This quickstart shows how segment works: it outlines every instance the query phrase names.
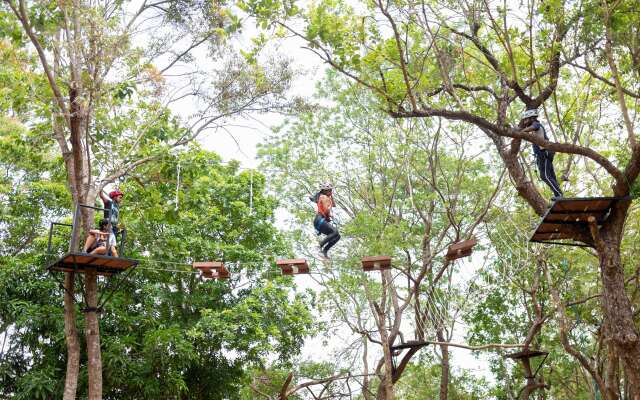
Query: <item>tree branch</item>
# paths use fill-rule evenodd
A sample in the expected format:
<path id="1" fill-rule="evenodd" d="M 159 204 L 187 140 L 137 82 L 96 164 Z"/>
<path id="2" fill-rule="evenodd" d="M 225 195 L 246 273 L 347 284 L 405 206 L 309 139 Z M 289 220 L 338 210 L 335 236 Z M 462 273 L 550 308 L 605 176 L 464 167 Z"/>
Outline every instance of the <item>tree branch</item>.
<path id="1" fill-rule="evenodd" d="M 70 116 L 65 105 L 64 98 L 52 72 L 42 46 L 39 40 L 35 34 L 30 23 L 28 15 L 25 8 L 24 0 L 19 0 L 19 11 L 12 1 L 13 0 L 4 0 L 9 6 L 20 22 L 36 50 L 47 79 L 52 90 L 58 106 L 69 128 L 70 124 Z"/>

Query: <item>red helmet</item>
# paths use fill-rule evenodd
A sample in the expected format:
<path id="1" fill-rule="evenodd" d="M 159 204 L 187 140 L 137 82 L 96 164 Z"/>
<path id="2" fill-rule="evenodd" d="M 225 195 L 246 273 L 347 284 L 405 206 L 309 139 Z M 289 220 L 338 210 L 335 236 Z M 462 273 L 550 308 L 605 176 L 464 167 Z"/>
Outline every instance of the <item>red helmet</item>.
<path id="1" fill-rule="evenodd" d="M 113 199 L 114 198 L 118 196 L 123 196 L 124 194 L 124 193 L 118 190 L 114 190 L 109 193 L 109 197 Z"/>

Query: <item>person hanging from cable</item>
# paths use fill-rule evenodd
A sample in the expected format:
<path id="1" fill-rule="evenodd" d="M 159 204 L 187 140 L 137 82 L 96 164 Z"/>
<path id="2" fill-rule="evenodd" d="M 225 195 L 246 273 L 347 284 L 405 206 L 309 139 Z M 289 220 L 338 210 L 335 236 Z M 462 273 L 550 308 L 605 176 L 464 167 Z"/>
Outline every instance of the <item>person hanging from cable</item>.
<path id="1" fill-rule="evenodd" d="M 328 252 L 340 239 L 340 235 L 336 227 L 331 223 L 332 217 L 332 208 L 336 206 L 333 196 L 333 189 L 331 183 L 324 183 L 321 187 L 318 193 L 310 198 L 317 205 L 316 214 L 314 220 L 314 227 L 318 233 L 326 235 L 326 237 L 320 242 L 320 252 L 325 259 L 329 259 Z"/>
<path id="2" fill-rule="evenodd" d="M 120 231 L 119 218 L 120 209 L 122 202 L 123 197 L 123 193 L 118 190 L 114 190 L 107 195 L 102 191 L 100 192 L 100 196 L 104 204 L 104 218 L 108 220 L 111 224 L 114 237 L 114 241 Z"/>
<path id="3" fill-rule="evenodd" d="M 554 194 L 553 200 L 563 197 L 563 193 L 557 180 L 553 164 L 555 152 L 546 149 L 536 144 L 533 144 L 533 149 L 539 173 L 540 179 L 548 185 Z M 523 132 L 531 133 L 538 138 L 548 140 L 545 129 L 538 120 L 538 109 L 526 109 L 522 115 L 519 127 Z"/>
<path id="4" fill-rule="evenodd" d="M 94 254 L 105 255 L 114 257 L 118 257 L 118 253 L 116 247 L 115 237 L 112 231 L 112 225 L 108 219 L 102 219 L 99 223 L 99 229 L 94 229 L 90 230 L 82 251 L 89 254 Z"/>

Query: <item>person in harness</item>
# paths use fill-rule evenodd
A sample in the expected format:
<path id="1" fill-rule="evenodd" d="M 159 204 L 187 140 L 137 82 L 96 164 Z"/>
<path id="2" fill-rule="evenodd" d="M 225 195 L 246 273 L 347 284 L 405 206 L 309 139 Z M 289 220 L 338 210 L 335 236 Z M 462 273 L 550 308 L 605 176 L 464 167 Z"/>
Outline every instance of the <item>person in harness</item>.
<path id="1" fill-rule="evenodd" d="M 122 201 L 123 197 L 123 193 L 118 190 L 114 190 L 107 195 L 101 191 L 100 196 L 104 204 L 104 218 L 108 220 L 111 224 L 114 237 L 113 240 L 115 240 L 115 237 L 120 233 L 119 218 L 120 208 Z"/>
<path id="2" fill-rule="evenodd" d="M 543 181 L 550 187 L 554 195 L 552 200 L 563 197 L 563 193 L 558 183 L 553 165 L 553 161 L 555 152 L 534 144 L 532 145 L 540 178 Z M 537 119 L 538 113 L 538 109 L 527 109 L 522 115 L 519 127 L 523 132 L 532 133 L 534 136 L 548 140 L 545 129 Z"/>
<path id="3" fill-rule="evenodd" d="M 336 205 L 332 195 L 333 189 L 331 183 L 326 183 L 321 186 L 319 193 L 309 198 L 317 205 L 316 214 L 314 220 L 314 227 L 319 234 L 323 234 L 327 236 L 320 242 L 320 251 L 323 257 L 329 259 L 328 252 L 340 239 L 340 235 L 336 227 L 330 223 L 331 219 L 331 209 Z"/>

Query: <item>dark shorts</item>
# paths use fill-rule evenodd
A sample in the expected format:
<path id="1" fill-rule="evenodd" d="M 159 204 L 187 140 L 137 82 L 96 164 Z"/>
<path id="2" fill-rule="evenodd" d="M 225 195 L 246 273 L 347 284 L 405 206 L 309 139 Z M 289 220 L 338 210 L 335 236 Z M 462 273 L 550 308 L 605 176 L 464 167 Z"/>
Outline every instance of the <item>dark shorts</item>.
<path id="1" fill-rule="evenodd" d="M 89 253 L 93 251 L 98 248 L 102 247 L 106 247 L 106 244 L 107 242 L 103 240 L 99 240 L 101 241 L 95 241 L 92 245 L 88 250 Z"/>
<path id="2" fill-rule="evenodd" d="M 314 227 L 318 233 L 321 233 L 327 235 L 334 233 L 336 230 L 329 222 L 329 221 L 319 214 L 318 213 L 314 219 Z"/>

